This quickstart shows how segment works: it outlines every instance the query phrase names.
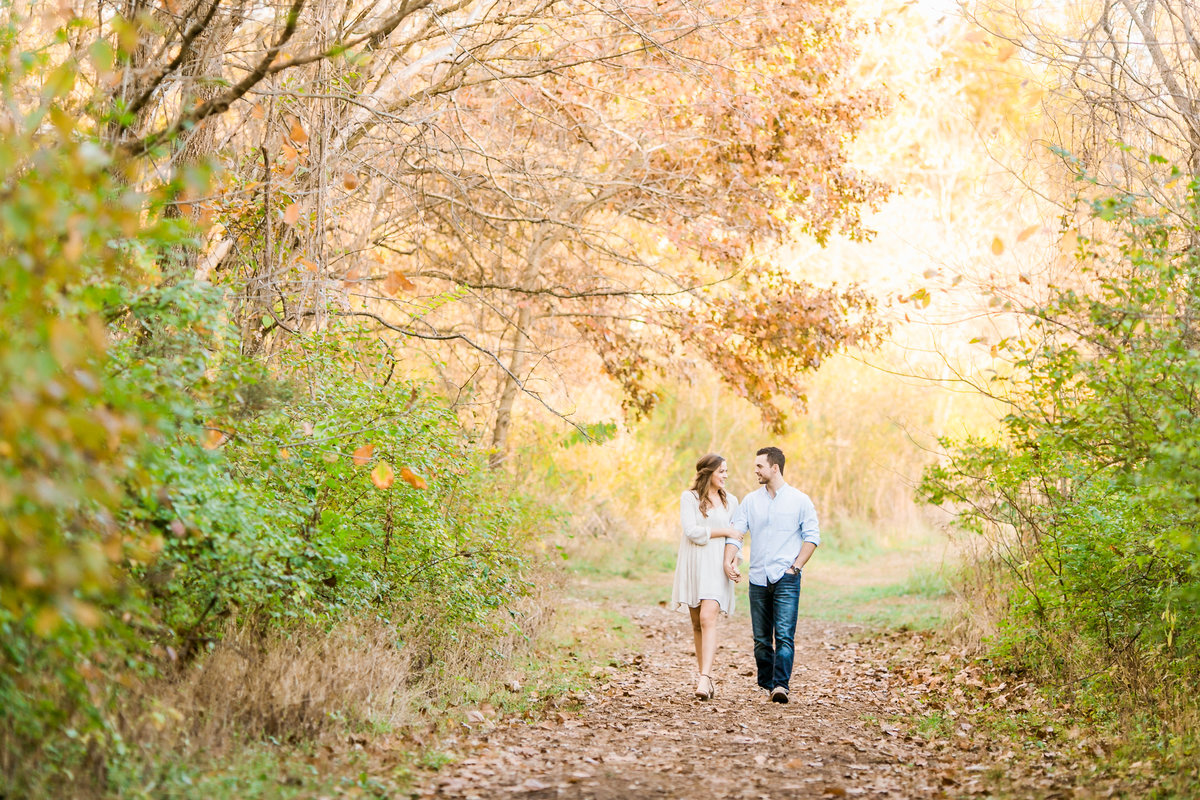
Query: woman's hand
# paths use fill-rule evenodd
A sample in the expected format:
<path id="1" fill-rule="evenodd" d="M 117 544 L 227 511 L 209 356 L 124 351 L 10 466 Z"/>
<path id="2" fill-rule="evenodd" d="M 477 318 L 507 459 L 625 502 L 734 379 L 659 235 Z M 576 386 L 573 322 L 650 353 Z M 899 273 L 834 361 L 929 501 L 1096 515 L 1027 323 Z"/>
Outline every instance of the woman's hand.
<path id="1" fill-rule="evenodd" d="M 726 577 L 730 580 L 736 583 L 740 581 L 741 575 L 736 562 L 732 560 L 725 562 L 724 567 Z"/>

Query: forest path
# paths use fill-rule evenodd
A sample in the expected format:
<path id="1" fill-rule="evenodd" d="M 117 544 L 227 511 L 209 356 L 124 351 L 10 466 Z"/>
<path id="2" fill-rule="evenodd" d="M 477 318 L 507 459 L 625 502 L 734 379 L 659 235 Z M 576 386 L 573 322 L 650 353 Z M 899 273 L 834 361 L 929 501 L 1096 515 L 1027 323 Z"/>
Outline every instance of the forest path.
<path id="1" fill-rule="evenodd" d="M 631 798 L 778 798 L 869 797 L 920 798 L 980 792 L 983 766 L 963 766 L 963 752 L 938 754 L 921 737 L 907 736 L 886 722 L 897 713 L 902 682 L 888 672 L 880 654 L 852 641 L 858 626 L 800 618 L 790 704 L 772 704 L 756 689 L 750 623 L 745 616 L 722 617 L 715 675 L 717 696 L 707 703 L 694 698 L 695 659 L 688 616 L 659 607 L 616 606 L 639 625 L 645 637 L 642 652 L 598 676 L 594 688 L 579 698 L 583 708 L 533 724 L 481 722 L 458 742 L 463 759 L 433 775 L 418 790 L 420 797 L 485 798 L 571 798 L 603 800 Z"/>

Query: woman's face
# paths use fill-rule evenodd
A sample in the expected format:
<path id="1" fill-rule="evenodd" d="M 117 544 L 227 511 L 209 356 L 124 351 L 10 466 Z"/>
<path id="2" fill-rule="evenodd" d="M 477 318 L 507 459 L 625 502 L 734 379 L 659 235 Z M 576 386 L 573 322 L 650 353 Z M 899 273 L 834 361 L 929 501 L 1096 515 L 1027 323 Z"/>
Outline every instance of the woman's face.
<path id="1" fill-rule="evenodd" d="M 715 489 L 723 489 L 729 472 L 727 461 L 722 461 L 718 469 L 714 471 L 711 481 L 711 486 Z"/>

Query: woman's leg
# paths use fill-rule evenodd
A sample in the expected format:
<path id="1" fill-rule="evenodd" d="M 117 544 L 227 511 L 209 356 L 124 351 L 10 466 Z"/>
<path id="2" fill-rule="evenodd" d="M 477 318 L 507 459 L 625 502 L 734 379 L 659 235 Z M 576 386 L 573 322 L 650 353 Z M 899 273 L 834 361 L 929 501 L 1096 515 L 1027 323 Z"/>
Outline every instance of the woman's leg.
<path id="1" fill-rule="evenodd" d="M 701 674 L 711 676 L 717 643 L 717 621 L 720 608 L 719 604 L 716 600 L 703 599 L 698 610 L 700 645 L 697 652 L 700 654 L 699 663 Z"/>
<path id="2" fill-rule="evenodd" d="M 702 628 L 701 619 L 701 610 L 703 603 L 709 601 L 701 601 L 701 606 L 689 607 L 694 636 L 695 650 L 699 672 L 704 673 L 702 656 L 703 648 Z"/>

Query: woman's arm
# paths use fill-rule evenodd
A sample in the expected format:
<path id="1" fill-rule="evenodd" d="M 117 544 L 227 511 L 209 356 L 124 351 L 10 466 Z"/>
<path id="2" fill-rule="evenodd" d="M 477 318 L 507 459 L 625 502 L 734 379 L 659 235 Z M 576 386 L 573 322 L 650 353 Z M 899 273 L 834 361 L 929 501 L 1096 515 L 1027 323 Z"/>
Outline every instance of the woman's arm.
<path id="1" fill-rule="evenodd" d="M 741 576 L 738 566 L 739 555 L 740 551 L 736 545 L 732 543 L 726 543 L 724 550 L 724 570 L 727 578 L 735 583 L 739 581 Z"/>
<path id="2" fill-rule="evenodd" d="M 689 541 L 696 545 L 701 546 L 706 545 L 711 537 L 710 528 L 704 523 L 704 519 L 699 510 L 699 500 L 693 492 L 686 491 L 681 495 L 680 508 L 680 521 L 684 534 Z"/>
<path id="3" fill-rule="evenodd" d="M 745 534 L 733 528 L 715 528 L 710 530 L 709 538 L 724 538 L 741 542 Z"/>

